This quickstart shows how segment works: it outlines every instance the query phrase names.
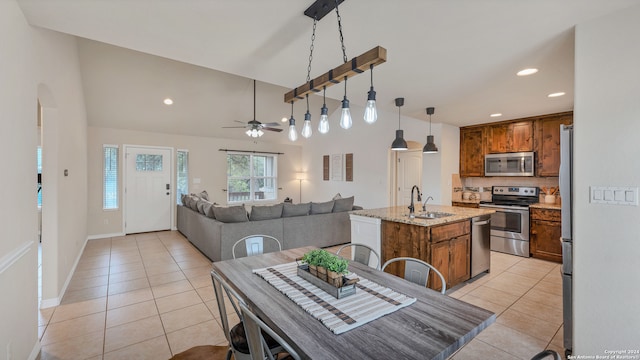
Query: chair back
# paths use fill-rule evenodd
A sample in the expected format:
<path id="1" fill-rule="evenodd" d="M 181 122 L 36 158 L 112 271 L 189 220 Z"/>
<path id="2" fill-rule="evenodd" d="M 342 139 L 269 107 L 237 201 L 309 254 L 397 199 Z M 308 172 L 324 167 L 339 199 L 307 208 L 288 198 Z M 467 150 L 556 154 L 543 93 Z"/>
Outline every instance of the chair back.
<path id="1" fill-rule="evenodd" d="M 241 304 L 244 302 L 237 293 L 237 292 L 228 286 L 228 285 L 215 270 L 211 270 L 211 275 L 215 294 L 223 330 L 228 341 L 231 344 L 230 332 L 231 328 L 228 317 L 224 297 L 225 293 L 229 299 L 229 302 L 232 306 L 240 320 L 242 320 L 242 315 L 240 309 L 237 304 Z"/>
<path id="2" fill-rule="evenodd" d="M 256 354 L 250 350 L 260 345 L 253 344 L 253 336 L 247 336 L 250 344 L 249 348 L 253 360 L 262 360 L 266 357 L 270 360 L 274 360 L 274 357 L 268 346 L 263 334 L 266 333 L 282 347 L 293 359 L 297 360 L 301 359 L 297 352 L 293 349 L 289 343 L 288 343 L 259 318 L 243 303 L 239 303 L 245 324 L 245 329 L 248 333 L 259 334 L 262 350 L 260 354 Z M 259 328 L 257 329 L 253 329 L 249 328 L 254 324 Z"/>
<path id="3" fill-rule="evenodd" d="M 362 244 L 345 244 L 339 248 L 336 254 L 345 257 L 341 254 L 347 253 L 345 249 L 350 248 L 351 250 L 352 259 L 357 262 L 374 268 L 378 270 L 380 266 L 380 257 L 378 253 L 372 248 L 366 245 Z M 374 265 L 371 265 L 371 260 L 372 256 L 375 260 Z"/>
<path id="4" fill-rule="evenodd" d="M 269 235 L 258 234 L 256 235 L 250 235 L 242 238 L 234 243 L 232 250 L 232 254 L 234 259 L 242 257 L 252 256 L 270 252 L 281 251 L 282 247 L 280 241 L 274 237 Z"/>
<path id="5" fill-rule="evenodd" d="M 444 276 L 434 267 L 430 264 L 419 259 L 408 257 L 397 257 L 389 260 L 383 264 L 382 271 L 384 271 L 386 267 L 393 263 L 400 261 L 404 261 L 405 265 L 403 278 L 416 284 L 423 286 L 427 286 L 430 271 L 434 271 L 440 278 L 442 285 L 441 293 L 445 295 L 446 289 L 446 282 Z"/>

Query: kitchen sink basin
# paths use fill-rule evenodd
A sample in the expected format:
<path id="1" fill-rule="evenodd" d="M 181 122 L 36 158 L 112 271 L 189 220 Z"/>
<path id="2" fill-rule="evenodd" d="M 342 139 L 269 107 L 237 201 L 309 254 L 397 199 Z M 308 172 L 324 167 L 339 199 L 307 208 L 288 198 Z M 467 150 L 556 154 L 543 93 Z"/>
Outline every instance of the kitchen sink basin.
<path id="1" fill-rule="evenodd" d="M 442 212 L 435 212 L 432 211 L 428 212 L 415 213 L 415 218 L 422 219 L 437 219 L 450 216 L 453 216 L 454 214 Z M 408 213 L 407 216 L 409 216 Z"/>

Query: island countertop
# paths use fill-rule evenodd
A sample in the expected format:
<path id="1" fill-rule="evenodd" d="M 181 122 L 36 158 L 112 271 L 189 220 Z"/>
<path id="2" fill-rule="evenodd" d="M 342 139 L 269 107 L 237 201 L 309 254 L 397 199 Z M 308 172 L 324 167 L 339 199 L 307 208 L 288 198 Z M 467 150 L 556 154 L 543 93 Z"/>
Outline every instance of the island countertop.
<path id="1" fill-rule="evenodd" d="M 485 208 L 473 208 L 457 207 L 438 205 L 427 205 L 426 212 L 441 212 L 453 214 L 454 215 L 433 219 L 409 218 L 409 209 L 405 206 L 401 206 L 372 209 L 367 209 L 351 211 L 350 214 L 381 219 L 382 220 L 428 227 L 453 222 L 470 219 L 477 216 L 492 214 L 496 210 Z M 415 211 L 416 215 L 422 212 L 422 206 L 418 204 Z"/>

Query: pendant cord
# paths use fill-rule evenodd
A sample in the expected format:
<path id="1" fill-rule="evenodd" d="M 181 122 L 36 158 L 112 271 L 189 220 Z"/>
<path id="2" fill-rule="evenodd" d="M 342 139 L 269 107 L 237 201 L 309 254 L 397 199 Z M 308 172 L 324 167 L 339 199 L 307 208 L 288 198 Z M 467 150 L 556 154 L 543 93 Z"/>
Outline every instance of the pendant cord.
<path id="1" fill-rule="evenodd" d="M 323 86 L 323 107 L 326 107 L 326 86 Z"/>
<path id="2" fill-rule="evenodd" d="M 254 78 L 253 85 L 253 120 L 256 120 L 256 81 Z"/>
<path id="3" fill-rule="evenodd" d="M 371 85 L 372 89 L 373 87 L 373 70 L 374 66 L 372 63 L 370 66 Z"/>
<path id="4" fill-rule="evenodd" d="M 341 21 L 341 17 L 339 13 L 338 2 L 338 0 L 335 0 L 335 6 L 337 17 L 340 40 L 343 54 L 343 62 L 347 64 L 348 60 L 346 53 L 346 48 L 344 44 L 344 39 L 342 29 Z"/>
<path id="5" fill-rule="evenodd" d="M 309 97 L 307 93 L 306 96 L 306 101 L 307 109 L 307 113 L 309 113 L 309 102 L 308 97 Z"/>

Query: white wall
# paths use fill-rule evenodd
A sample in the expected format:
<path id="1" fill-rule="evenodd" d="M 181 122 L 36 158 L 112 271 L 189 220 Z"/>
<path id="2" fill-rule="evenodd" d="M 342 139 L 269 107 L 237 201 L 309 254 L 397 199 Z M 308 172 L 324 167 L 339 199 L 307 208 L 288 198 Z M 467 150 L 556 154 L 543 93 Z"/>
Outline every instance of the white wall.
<path id="1" fill-rule="evenodd" d="M 122 195 L 120 199 L 120 209 L 116 211 L 103 211 L 102 206 L 102 154 L 103 144 L 119 145 L 122 159 L 123 144 L 171 147 L 175 149 L 185 149 L 189 151 L 189 192 L 196 193 L 206 189 L 211 201 L 226 205 L 226 193 L 222 190 L 226 188 L 226 153 L 218 150 L 223 149 L 278 152 L 285 153 L 278 156 L 278 187 L 283 189 L 278 191 L 278 198 L 275 202 L 282 202 L 286 196 L 298 199 L 299 184 L 294 175 L 299 169 L 301 158 L 301 147 L 296 145 L 286 145 L 247 140 L 236 140 L 156 133 L 106 128 L 88 127 L 89 190 L 88 207 L 89 212 L 88 231 L 91 237 L 99 237 L 103 235 L 123 233 Z M 200 183 L 193 183 L 195 178 L 200 179 Z M 123 187 L 120 180 L 121 196 Z M 122 170 L 119 177 L 122 179 Z M 173 177 L 175 184 L 175 173 Z"/>
<path id="2" fill-rule="evenodd" d="M 606 350 L 638 349 L 640 342 L 640 287 L 640 272 L 637 268 L 640 251 L 640 207 L 589 204 L 589 186 L 640 186 L 640 162 L 635 158 L 640 152 L 638 137 L 640 133 L 640 104 L 638 97 L 640 90 L 640 5 L 626 10 L 576 26 L 576 49 L 574 145 L 574 244 L 574 354 L 589 355 L 604 355 Z"/>
<path id="3" fill-rule="evenodd" d="M 457 174 L 459 171 L 459 128 L 451 125 L 438 123 L 439 124 L 432 124 L 432 133 L 434 136 L 434 141 L 438 149 L 438 153 L 434 154 L 423 154 L 423 171 L 422 190 L 424 200 L 427 196 L 431 196 L 435 199 L 429 200 L 429 204 L 451 205 L 452 197 L 452 174 Z M 423 144 L 427 140 L 423 140 Z"/>
<path id="4" fill-rule="evenodd" d="M 48 194 L 57 196 L 58 201 L 43 200 L 43 246 L 43 261 L 44 281 L 43 297 L 59 295 L 69 275 L 86 239 L 86 120 L 74 37 L 29 27 L 14 0 L 0 1 L 0 116 L 0 147 L 5 154 L 4 165 L 8 170 L 2 178 L 0 214 L 0 290 L 0 353 L 6 355 L 9 351 L 14 359 L 30 359 L 35 357 L 39 348 L 37 337 L 37 229 L 37 214 L 35 173 L 37 137 L 37 102 L 40 95 L 52 121 L 48 127 L 51 132 L 47 135 L 47 123 L 44 129 L 43 148 L 56 143 L 54 151 L 49 151 L 43 167 L 43 178 L 48 187 Z M 52 217 L 56 219 L 55 233 L 46 230 L 46 225 Z M 70 175 L 66 177 L 61 176 L 63 169 L 69 169 Z"/>

